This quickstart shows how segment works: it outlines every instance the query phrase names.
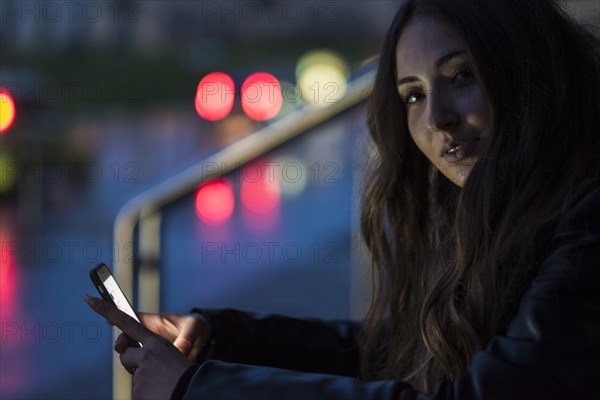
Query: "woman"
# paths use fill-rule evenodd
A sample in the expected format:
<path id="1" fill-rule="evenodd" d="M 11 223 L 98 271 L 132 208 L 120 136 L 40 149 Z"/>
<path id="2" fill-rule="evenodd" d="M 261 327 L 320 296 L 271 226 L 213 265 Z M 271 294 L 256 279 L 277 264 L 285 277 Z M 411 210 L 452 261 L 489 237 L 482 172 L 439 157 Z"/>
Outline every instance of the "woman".
<path id="1" fill-rule="evenodd" d="M 600 152 L 600 48 L 597 40 L 575 24 L 551 0 L 409 0 L 403 3 L 386 37 L 369 110 L 369 129 L 379 154 L 362 202 L 362 232 L 373 258 L 377 290 L 363 326 L 347 322 L 326 322 L 256 315 L 233 311 L 196 310 L 197 316 L 143 315 L 144 328 L 105 302 L 88 300 L 94 309 L 145 347 L 131 349 L 122 335 L 115 344 L 125 367 L 133 373 L 135 398 L 236 399 L 468 399 L 597 398 L 600 390 L 600 170 L 596 161 Z"/>

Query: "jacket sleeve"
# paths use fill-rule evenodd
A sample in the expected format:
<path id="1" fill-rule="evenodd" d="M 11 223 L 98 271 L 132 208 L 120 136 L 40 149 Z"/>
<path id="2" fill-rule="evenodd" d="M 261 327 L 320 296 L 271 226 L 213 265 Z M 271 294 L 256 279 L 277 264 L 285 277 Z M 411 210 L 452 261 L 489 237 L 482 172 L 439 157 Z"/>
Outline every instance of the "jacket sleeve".
<path id="1" fill-rule="evenodd" d="M 202 358 L 246 364 L 275 367 L 298 371 L 354 376 L 358 376 L 359 360 L 359 353 L 356 341 L 361 326 L 359 322 L 347 321 L 323 321 L 316 319 L 299 319 L 273 314 L 261 314 L 245 312 L 231 309 L 219 310 L 194 309 L 194 312 L 199 312 L 209 319 L 212 330 L 211 344 Z"/>
<path id="2" fill-rule="evenodd" d="M 516 314 L 504 334 L 493 337 L 484 348 L 473 356 L 470 369 L 457 379 L 441 382 L 432 395 L 428 396 L 399 381 L 363 381 L 349 377 L 315 373 L 308 373 L 268 367 L 254 366 L 213 360 L 202 363 L 191 379 L 183 399 L 228 399 L 267 400 L 271 399 L 328 400 L 360 399 L 397 400 L 417 399 L 422 400 L 519 399 L 600 399 L 600 190 L 596 189 L 581 200 L 563 219 L 555 231 L 550 251 L 544 261 L 537 276 L 523 297 Z M 288 342 L 290 347 L 296 346 L 297 342 Z"/>

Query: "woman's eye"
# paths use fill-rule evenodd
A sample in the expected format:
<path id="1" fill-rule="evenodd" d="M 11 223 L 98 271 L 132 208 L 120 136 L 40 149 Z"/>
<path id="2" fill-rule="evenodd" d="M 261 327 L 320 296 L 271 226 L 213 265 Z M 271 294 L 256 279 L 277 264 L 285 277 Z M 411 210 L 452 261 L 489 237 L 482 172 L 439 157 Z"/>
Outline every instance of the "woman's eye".
<path id="1" fill-rule="evenodd" d="M 464 67 L 458 70 L 453 74 L 452 81 L 453 84 L 469 83 L 474 80 L 474 75 L 470 67 Z"/>
<path id="2" fill-rule="evenodd" d="M 402 98 L 405 105 L 412 105 L 416 104 L 423 99 L 424 99 L 424 94 L 420 92 L 412 92 Z"/>

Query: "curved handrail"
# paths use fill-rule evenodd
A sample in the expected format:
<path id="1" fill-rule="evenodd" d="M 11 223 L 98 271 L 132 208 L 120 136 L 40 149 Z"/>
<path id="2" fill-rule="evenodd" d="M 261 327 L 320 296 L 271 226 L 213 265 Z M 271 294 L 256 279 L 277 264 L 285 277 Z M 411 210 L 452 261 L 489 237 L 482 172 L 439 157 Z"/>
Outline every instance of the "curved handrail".
<path id="1" fill-rule="evenodd" d="M 346 94 L 342 99 L 328 106 L 307 105 L 227 147 L 129 200 L 118 212 L 113 229 L 113 235 L 115 243 L 114 273 L 127 298 L 133 299 L 134 273 L 134 235 L 136 225 L 145 219 L 154 220 L 149 225 L 154 226 L 153 230 L 157 236 L 160 219 L 154 218 L 162 208 L 190 193 L 203 183 L 222 176 L 274 149 L 280 145 L 321 124 L 365 100 L 371 93 L 375 72 L 371 70 L 350 83 Z M 131 398 L 131 377 L 120 365 L 119 357 L 116 353 L 113 359 L 113 397 L 121 399 Z M 157 306 L 158 292 L 152 306 L 142 307 L 145 311 L 158 312 Z M 207 171 L 206 165 L 214 165 L 225 166 L 214 171 Z"/>

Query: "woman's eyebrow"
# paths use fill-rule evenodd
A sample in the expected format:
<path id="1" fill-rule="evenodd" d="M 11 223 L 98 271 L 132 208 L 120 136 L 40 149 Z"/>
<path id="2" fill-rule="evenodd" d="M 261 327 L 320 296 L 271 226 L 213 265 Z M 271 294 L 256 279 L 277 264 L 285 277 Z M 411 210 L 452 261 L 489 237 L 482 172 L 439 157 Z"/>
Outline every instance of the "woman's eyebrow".
<path id="1" fill-rule="evenodd" d="M 452 59 L 461 56 L 467 53 L 463 50 L 457 49 L 445 55 L 440 58 L 434 63 L 436 68 L 436 69 L 440 69 L 444 65 L 451 61 Z M 414 76 L 409 76 L 398 80 L 397 85 L 398 86 L 408 83 L 418 82 L 420 80 Z"/>
<path id="2" fill-rule="evenodd" d="M 447 63 L 453 59 L 459 56 L 461 56 L 465 54 L 465 50 L 455 50 L 442 57 L 435 62 L 436 69 L 440 69 L 443 65 Z"/>
<path id="3" fill-rule="evenodd" d="M 400 86 L 404 84 L 409 83 L 417 82 L 420 80 L 416 77 L 412 76 L 410 77 L 406 77 L 398 81 L 397 86 Z"/>

